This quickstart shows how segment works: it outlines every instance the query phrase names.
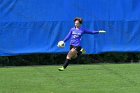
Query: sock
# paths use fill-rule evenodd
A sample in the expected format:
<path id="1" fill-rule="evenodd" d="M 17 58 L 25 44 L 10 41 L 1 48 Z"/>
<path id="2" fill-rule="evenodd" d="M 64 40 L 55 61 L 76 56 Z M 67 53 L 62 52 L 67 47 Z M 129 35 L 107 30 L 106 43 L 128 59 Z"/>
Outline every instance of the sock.
<path id="1" fill-rule="evenodd" d="M 71 60 L 67 59 L 66 58 L 64 65 L 63 64 L 64 69 L 68 66 Z"/>

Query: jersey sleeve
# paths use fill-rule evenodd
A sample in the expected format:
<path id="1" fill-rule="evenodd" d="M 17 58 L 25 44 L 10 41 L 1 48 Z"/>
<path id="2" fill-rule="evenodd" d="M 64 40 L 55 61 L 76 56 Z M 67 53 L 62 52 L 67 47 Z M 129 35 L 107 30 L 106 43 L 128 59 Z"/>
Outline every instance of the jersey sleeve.
<path id="1" fill-rule="evenodd" d="M 99 34 L 99 31 L 91 31 L 86 29 L 82 29 L 84 30 L 84 34 Z"/>
<path id="2" fill-rule="evenodd" d="M 65 37 L 63 41 L 65 42 L 70 39 L 70 38 L 72 34 L 72 30 L 70 30 L 66 37 Z"/>

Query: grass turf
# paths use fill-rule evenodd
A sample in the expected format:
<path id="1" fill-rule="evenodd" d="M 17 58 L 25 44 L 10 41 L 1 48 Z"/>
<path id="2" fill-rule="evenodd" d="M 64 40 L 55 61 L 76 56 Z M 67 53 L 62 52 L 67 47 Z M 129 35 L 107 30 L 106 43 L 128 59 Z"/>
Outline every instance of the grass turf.
<path id="1" fill-rule="evenodd" d="M 57 68 L 61 66 L 51 66 L 25 67 L 5 68 L 0 68 L 0 93 L 140 93 L 140 64 L 101 64 L 97 65 L 78 65 L 70 66 L 64 71 L 58 71 Z"/>

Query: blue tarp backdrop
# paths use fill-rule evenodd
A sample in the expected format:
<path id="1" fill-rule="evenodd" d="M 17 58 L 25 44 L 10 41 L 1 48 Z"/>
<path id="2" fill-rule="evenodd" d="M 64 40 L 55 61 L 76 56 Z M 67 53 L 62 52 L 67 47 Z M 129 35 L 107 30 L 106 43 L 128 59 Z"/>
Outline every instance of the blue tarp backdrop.
<path id="1" fill-rule="evenodd" d="M 69 48 L 69 40 L 66 44 L 66 47 L 62 49 L 57 47 L 57 42 L 64 39 L 69 32 L 70 28 L 74 26 L 73 19 L 76 17 L 82 17 L 84 20 L 83 28 L 91 30 L 102 30 L 102 29 L 107 31 L 107 33 L 103 35 L 102 34 L 90 35 L 84 35 L 82 39 L 82 45 L 86 50 L 88 54 L 95 54 L 107 52 L 140 52 L 140 0 L 0 0 L 0 56 L 15 55 L 23 54 L 38 53 L 64 53 L 68 52 Z"/>

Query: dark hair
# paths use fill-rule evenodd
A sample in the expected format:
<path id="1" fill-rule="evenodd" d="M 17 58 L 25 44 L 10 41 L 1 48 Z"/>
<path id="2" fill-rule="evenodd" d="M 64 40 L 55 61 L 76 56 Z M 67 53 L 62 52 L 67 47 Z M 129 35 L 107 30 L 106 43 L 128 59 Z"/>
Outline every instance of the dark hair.
<path id="1" fill-rule="evenodd" d="M 77 17 L 74 19 L 74 23 L 77 19 L 81 25 L 83 23 L 83 19 L 79 17 Z"/>

